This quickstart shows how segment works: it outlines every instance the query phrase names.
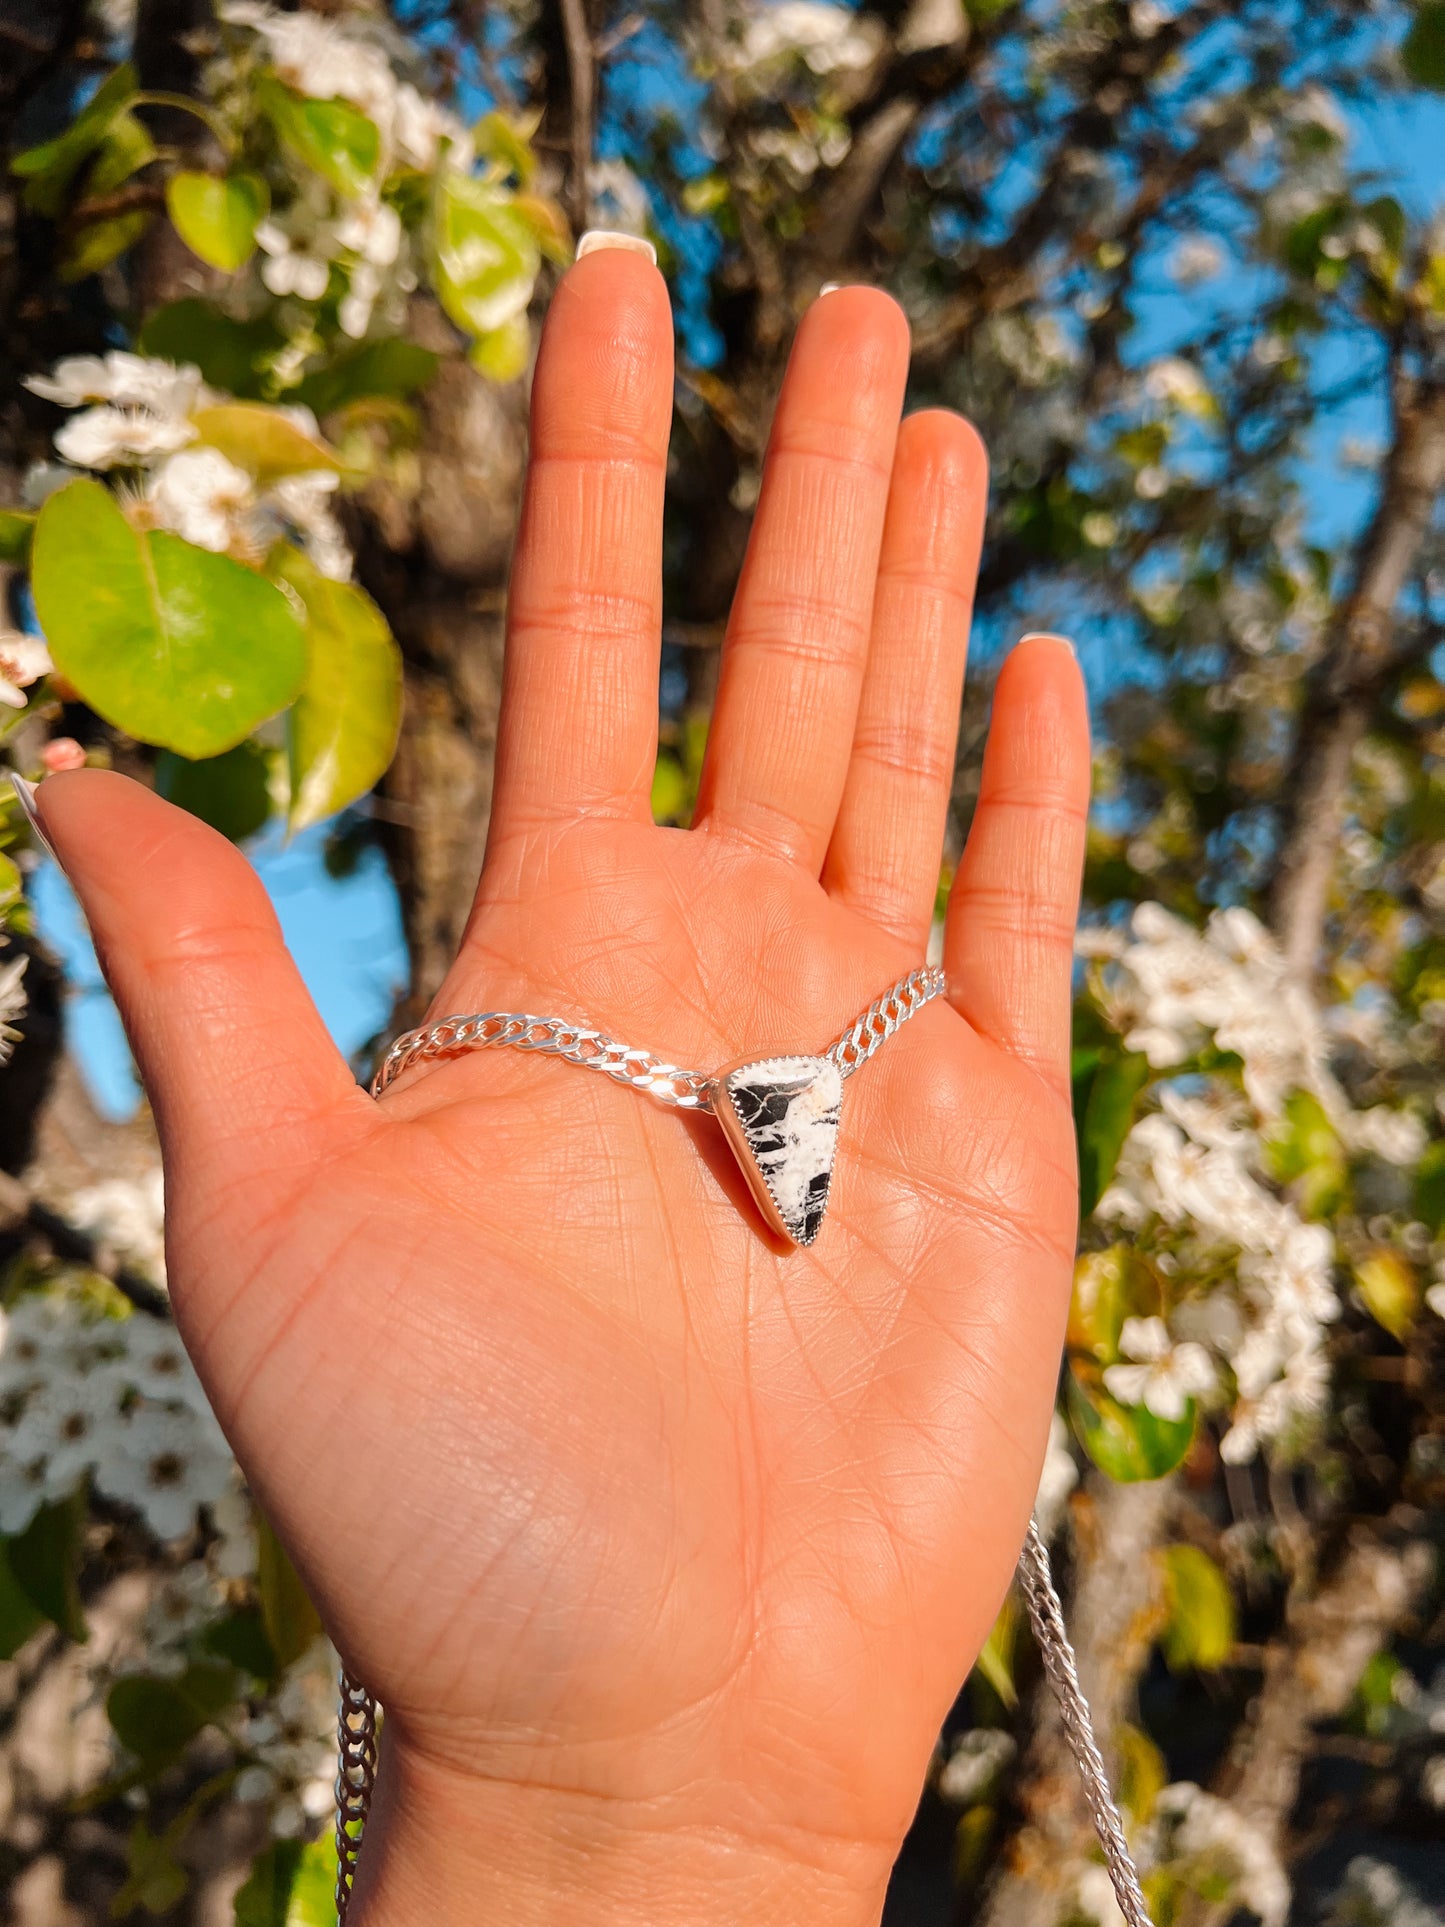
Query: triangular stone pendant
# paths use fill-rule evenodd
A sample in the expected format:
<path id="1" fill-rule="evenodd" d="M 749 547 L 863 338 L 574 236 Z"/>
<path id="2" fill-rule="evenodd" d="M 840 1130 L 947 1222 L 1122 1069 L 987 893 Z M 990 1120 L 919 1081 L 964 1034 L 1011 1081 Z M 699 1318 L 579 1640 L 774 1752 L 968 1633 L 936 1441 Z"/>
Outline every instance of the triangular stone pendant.
<path id="1" fill-rule="evenodd" d="M 797 1246 L 814 1242 L 826 1211 L 840 1123 L 842 1080 L 837 1066 L 827 1058 L 797 1055 L 746 1062 L 719 1075 L 715 1111 L 763 1213 L 773 1228 Z"/>

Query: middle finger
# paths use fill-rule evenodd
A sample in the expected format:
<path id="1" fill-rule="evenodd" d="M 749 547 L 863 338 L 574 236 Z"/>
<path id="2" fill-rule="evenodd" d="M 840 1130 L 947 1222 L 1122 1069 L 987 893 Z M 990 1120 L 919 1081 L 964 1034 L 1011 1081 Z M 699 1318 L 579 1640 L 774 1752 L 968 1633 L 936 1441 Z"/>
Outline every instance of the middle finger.
<path id="1" fill-rule="evenodd" d="M 799 329 L 773 423 L 759 505 L 730 619 L 695 821 L 701 831 L 729 833 L 818 873 L 827 848 L 845 781 L 866 653 L 881 538 L 909 357 L 907 320 L 892 299 L 872 289 L 854 288 L 832 292 L 815 303 Z"/>

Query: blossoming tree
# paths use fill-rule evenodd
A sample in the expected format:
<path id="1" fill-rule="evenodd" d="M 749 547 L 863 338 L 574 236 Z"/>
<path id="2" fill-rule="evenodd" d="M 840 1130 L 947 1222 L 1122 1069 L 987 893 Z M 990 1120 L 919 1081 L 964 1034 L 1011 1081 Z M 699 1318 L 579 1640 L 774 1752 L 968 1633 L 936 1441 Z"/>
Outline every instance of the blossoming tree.
<path id="1" fill-rule="evenodd" d="M 1101 736 L 1077 1001 L 1075 1092 L 1083 1199 L 1075 1299 L 1039 1513 L 1066 1569 L 1081 1666 L 1157 1918 L 1204 1927 L 1243 1909 L 1272 1927 L 1322 1884 L 1311 1854 L 1328 1829 L 1371 1836 L 1330 1906 L 1338 1923 L 1414 1918 L 1403 1866 L 1445 1806 L 1436 1547 L 1445 1488 L 1445 871 L 1438 498 L 1445 479 L 1445 235 L 1415 176 L 1384 178 L 1381 103 L 1423 153 L 1445 81 L 1445 7 L 1394 0 L 1228 5 L 1219 0 L 915 0 L 913 5 L 421 5 L 289 12 L 248 0 L 148 0 L 37 10 L 0 81 L 10 165 L 0 296 L 19 384 L 0 419 L 0 753 L 22 774 L 112 760 L 233 835 L 329 822 L 335 861 L 379 839 L 399 890 L 414 971 L 399 1025 L 426 1006 L 467 915 L 490 795 L 504 577 L 522 455 L 523 393 L 538 309 L 582 224 L 647 231 L 674 286 L 680 346 L 656 813 L 682 821 L 691 807 L 723 619 L 755 498 L 771 402 L 796 316 L 827 280 L 888 284 L 911 314 L 916 392 L 971 411 L 993 451 L 994 499 L 978 626 L 1050 621 L 1084 635 Z M 60 1058 L 55 965 L 34 935 L 25 887 L 39 856 L 13 814 L 0 818 L 0 1051 L 0 1642 L 11 1721 L 0 1835 L 26 1920 L 143 1915 L 285 1923 L 328 1918 L 329 1660 L 305 1596 L 245 1492 L 166 1315 L 156 1159 L 145 1127 L 103 1128 Z M 944 1919 L 911 1895 L 941 1837 L 952 1899 L 1011 1927 L 1114 1921 L 1113 1903 L 1017 1611 L 1008 1605 L 948 1727 L 895 1892 L 899 1921 Z M 956 788 L 955 848 L 970 814 L 979 704 L 969 700 Z M 84 1741 L 56 1766 L 56 1707 Z"/>

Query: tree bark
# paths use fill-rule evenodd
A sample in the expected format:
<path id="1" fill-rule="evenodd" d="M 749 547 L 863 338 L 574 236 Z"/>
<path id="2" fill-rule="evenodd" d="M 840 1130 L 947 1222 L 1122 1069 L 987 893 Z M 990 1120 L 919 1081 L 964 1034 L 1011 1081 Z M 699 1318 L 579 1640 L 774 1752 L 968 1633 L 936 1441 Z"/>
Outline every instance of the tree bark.
<path id="1" fill-rule="evenodd" d="M 1173 1478 L 1125 1485 L 1093 1472 L 1069 1509 L 1074 1569 L 1070 1616 L 1080 1678 L 1111 1779 L 1117 1785 L 1116 1734 L 1134 1715 L 1137 1683 L 1164 1618 L 1163 1574 L 1154 1553 L 1165 1537 L 1176 1497 Z M 1037 1695 L 1035 1725 L 1015 1797 L 1021 1817 L 986 1899 L 981 1927 L 1052 1927 L 1065 1912 L 1072 1887 L 1093 1853 L 1094 1834 L 1079 1775 L 1052 1695 L 1042 1682 Z"/>

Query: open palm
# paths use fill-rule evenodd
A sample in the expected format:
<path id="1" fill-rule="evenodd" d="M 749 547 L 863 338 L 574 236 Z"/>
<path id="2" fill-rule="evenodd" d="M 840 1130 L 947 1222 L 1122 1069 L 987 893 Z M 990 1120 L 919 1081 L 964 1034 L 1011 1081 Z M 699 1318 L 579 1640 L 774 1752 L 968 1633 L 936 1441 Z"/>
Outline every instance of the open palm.
<path id="1" fill-rule="evenodd" d="M 848 1082 L 829 1214 L 813 1247 L 788 1252 L 766 1231 L 718 1127 L 556 1060 L 499 1051 L 417 1065 L 377 1104 L 357 1089 L 302 989 L 253 872 L 213 833 L 121 778 L 82 772 L 46 782 L 41 812 L 88 912 L 155 1104 L 165 1150 L 172 1291 L 182 1331 L 248 1476 L 300 1565 L 339 1647 L 389 1711 L 378 1827 L 363 1859 L 367 1920 L 550 1919 L 569 1881 L 592 1896 L 587 1919 L 873 1919 L 941 1718 L 989 1628 L 1017 1555 L 1044 1448 L 1068 1289 L 1076 1206 L 1066 1084 L 1069 966 L 1088 768 L 1083 692 L 1070 651 L 1045 637 L 1020 645 L 1000 675 L 981 800 L 949 911 L 949 998 L 929 1005 Z M 938 868 L 986 476 L 967 425 L 936 411 L 898 423 L 909 351 L 899 310 L 867 289 L 829 294 L 805 317 L 779 405 L 759 509 L 727 643 L 696 824 L 685 833 L 650 823 L 672 330 L 662 278 L 636 254 L 605 250 L 577 264 L 554 298 L 534 387 L 531 469 L 514 573 L 494 820 L 473 922 L 433 1014 L 507 1008 L 570 1017 L 700 1071 L 775 1052 L 815 1052 L 923 954 Z"/>

